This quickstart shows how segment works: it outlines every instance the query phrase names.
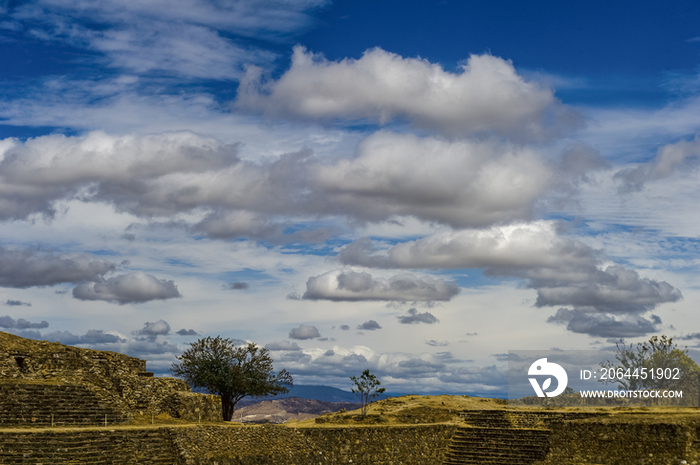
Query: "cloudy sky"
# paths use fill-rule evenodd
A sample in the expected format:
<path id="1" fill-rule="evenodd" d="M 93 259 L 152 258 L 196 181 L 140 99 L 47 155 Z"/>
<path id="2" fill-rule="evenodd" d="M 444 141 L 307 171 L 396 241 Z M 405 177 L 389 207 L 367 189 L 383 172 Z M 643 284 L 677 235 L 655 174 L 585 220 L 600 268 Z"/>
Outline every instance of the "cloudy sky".
<path id="1" fill-rule="evenodd" d="M 28 0 L 2 0 L 0 10 L 0 329 L 24 336 L 125 353 L 147 359 L 151 370 L 164 375 L 176 355 L 200 336 L 218 335 L 267 347 L 298 383 L 350 387 L 350 377 L 369 367 L 391 392 L 505 394 L 505 355 L 510 349 L 602 349 L 621 338 L 634 343 L 662 333 L 676 338 L 696 355 L 700 336 L 698 272 L 700 268 L 700 136 L 700 5 L 693 1 L 529 2 L 265 0 Z"/>

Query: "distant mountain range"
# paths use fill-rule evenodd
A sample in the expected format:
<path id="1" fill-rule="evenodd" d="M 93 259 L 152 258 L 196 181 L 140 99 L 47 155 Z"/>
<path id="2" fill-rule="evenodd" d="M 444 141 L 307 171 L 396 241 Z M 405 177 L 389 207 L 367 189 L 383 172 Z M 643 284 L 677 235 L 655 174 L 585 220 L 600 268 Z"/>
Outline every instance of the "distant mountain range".
<path id="1" fill-rule="evenodd" d="M 263 422 L 278 423 L 283 423 L 290 420 L 294 420 L 299 421 L 314 418 L 325 413 L 335 412 L 345 409 L 349 411 L 359 409 L 362 405 L 358 403 L 342 402 L 326 402 L 313 399 L 304 399 L 297 397 L 290 397 L 282 399 L 256 401 L 250 400 L 248 404 L 244 404 L 243 400 L 239 402 L 239 407 L 234 411 L 233 421 L 247 423 L 259 423 Z"/>
<path id="2" fill-rule="evenodd" d="M 346 402 L 359 403 L 358 397 L 351 392 L 329 386 L 317 385 L 294 385 L 287 394 L 254 399 L 246 397 L 240 401 L 240 406 L 249 405 L 266 400 L 276 400 L 294 397 L 305 399 L 311 399 L 326 402 Z M 409 393 L 386 392 L 372 400 L 380 400 L 391 397 L 398 397 L 406 395 L 440 395 L 444 394 L 455 395 L 461 395 L 466 394 L 472 397 L 495 398 L 507 398 L 507 391 L 502 392 L 484 391 L 467 391 L 463 392 L 454 392 L 420 393 L 415 392 Z M 207 391 L 203 389 L 192 389 L 196 392 L 206 393 Z"/>
<path id="3" fill-rule="evenodd" d="M 347 402 L 356 403 L 360 401 L 357 396 L 351 392 L 328 386 L 304 385 L 296 385 L 291 387 L 289 393 L 266 397 L 264 398 L 252 399 L 248 397 L 244 398 L 241 405 L 250 405 L 265 400 L 276 400 L 294 397 L 305 399 L 309 399 L 318 400 L 324 402 Z M 406 395 L 402 393 L 385 393 L 372 400 L 379 400 L 391 397 Z"/>

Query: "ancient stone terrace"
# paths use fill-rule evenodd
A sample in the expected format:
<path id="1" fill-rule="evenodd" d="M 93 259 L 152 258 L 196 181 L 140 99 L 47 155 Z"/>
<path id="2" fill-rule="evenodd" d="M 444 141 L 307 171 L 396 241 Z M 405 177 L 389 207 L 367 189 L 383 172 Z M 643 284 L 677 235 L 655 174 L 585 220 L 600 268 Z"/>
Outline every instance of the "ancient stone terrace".
<path id="1" fill-rule="evenodd" d="M 220 420 L 220 401 L 217 396 L 194 394 L 184 381 L 172 378 L 155 378 L 152 373 L 146 371 L 146 361 L 118 353 L 85 349 L 44 341 L 36 341 L 0 332 L 0 426 L 25 425 L 78 425 L 124 423 L 137 415 L 166 413 L 175 418 L 214 421 Z"/>
<path id="2" fill-rule="evenodd" d="M 584 418 L 590 418 L 601 415 L 600 413 L 574 412 L 567 413 L 561 412 L 539 411 L 471 410 L 463 412 L 460 416 L 465 424 L 459 427 L 451 441 L 444 461 L 444 465 L 476 465 L 480 464 L 503 465 L 515 464 L 528 465 L 544 460 L 550 449 L 551 423 Z"/>
<path id="3" fill-rule="evenodd" d="M 97 465 L 120 464 L 176 465 L 184 463 L 171 437 L 172 431 L 164 428 L 115 430 L 106 428 L 100 429 L 84 429 L 63 431 L 47 430 L 26 432 L 10 431 L 0 433 L 0 464 L 23 465 L 49 464 L 53 465 L 66 464 Z"/>
<path id="4" fill-rule="evenodd" d="M 106 422 L 111 423 L 122 423 L 129 420 L 129 414 L 121 409 L 115 408 L 94 389 L 88 385 L 68 384 L 54 384 L 28 381 L 20 383 L 0 383 L 0 396 L 1 400 L 0 417 L 0 426 L 30 425 L 41 426 L 94 425 Z"/>
<path id="5" fill-rule="evenodd" d="M 700 415 L 695 408 L 649 409 L 560 409 L 504 408 L 488 399 L 473 399 L 457 421 L 447 405 L 448 418 L 437 416 L 435 404 L 444 405 L 441 400 L 426 401 L 428 405 L 418 405 L 419 396 L 385 402 L 382 407 L 397 407 L 401 421 L 391 425 L 351 425 L 326 423 L 246 426 L 221 421 L 218 397 L 192 393 L 182 380 L 154 377 L 145 370 L 145 362 L 133 357 L 25 339 L 0 332 L 0 464 L 77 464 L 111 465 L 122 464 L 219 465 L 379 464 L 432 465 L 439 463 L 477 465 L 579 465 L 584 463 L 610 465 L 700 464 Z M 143 416 L 145 421 L 125 424 L 129 419 Z M 159 414 L 158 425 L 151 425 L 150 416 Z"/>

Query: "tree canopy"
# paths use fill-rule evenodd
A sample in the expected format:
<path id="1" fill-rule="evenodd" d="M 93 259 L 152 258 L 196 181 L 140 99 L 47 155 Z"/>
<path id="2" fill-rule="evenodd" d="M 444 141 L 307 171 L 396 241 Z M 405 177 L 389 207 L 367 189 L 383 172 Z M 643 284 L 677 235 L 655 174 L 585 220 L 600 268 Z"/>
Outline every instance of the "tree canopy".
<path id="1" fill-rule="evenodd" d="M 231 340 L 217 336 L 204 338 L 190 344 L 190 348 L 176 358 L 181 362 L 172 364 L 171 371 L 174 375 L 183 379 L 194 387 L 206 388 L 210 393 L 221 395 L 222 407 L 222 414 L 224 421 L 231 421 L 235 406 L 244 396 L 261 397 L 289 392 L 288 386 L 292 386 L 293 382 L 292 376 L 284 369 L 275 374 L 273 370 L 273 361 L 268 350 L 251 343 L 236 348 Z"/>
<path id="2" fill-rule="evenodd" d="M 368 405 L 371 401 L 374 398 L 385 392 L 385 388 L 380 388 L 381 383 L 374 374 L 370 374 L 369 369 L 365 369 L 359 378 L 352 376 L 350 378 L 356 386 L 350 390 L 358 396 L 362 404 L 362 415 L 366 415 Z"/>
<path id="3" fill-rule="evenodd" d="M 687 348 L 679 349 L 672 339 L 662 334 L 661 338 L 653 335 L 647 342 L 638 343 L 636 347 L 631 343 L 628 347 L 622 339 L 616 344 L 617 348 L 615 357 L 617 362 L 606 361 L 600 365 L 606 368 L 621 368 L 625 372 L 629 369 L 632 374 L 636 370 L 678 369 L 679 379 L 665 377 L 639 376 L 623 377 L 613 381 L 618 383 L 618 388 L 627 390 L 660 389 L 682 389 L 684 393 L 684 399 L 691 399 L 697 396 L 697 374 L 700 370 L 700 366 L 689 357 Z"/>

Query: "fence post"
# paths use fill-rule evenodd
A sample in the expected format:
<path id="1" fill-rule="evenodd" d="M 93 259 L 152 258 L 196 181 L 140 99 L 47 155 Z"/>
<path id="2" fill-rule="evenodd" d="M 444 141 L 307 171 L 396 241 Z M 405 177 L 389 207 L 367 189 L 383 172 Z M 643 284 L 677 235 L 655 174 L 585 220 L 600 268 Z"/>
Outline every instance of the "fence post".
<path id="1" fill-rule="evenodd" d="M 107 414 L 105 414 L 104 425 L 106 428 L 107 426 Z"/>

